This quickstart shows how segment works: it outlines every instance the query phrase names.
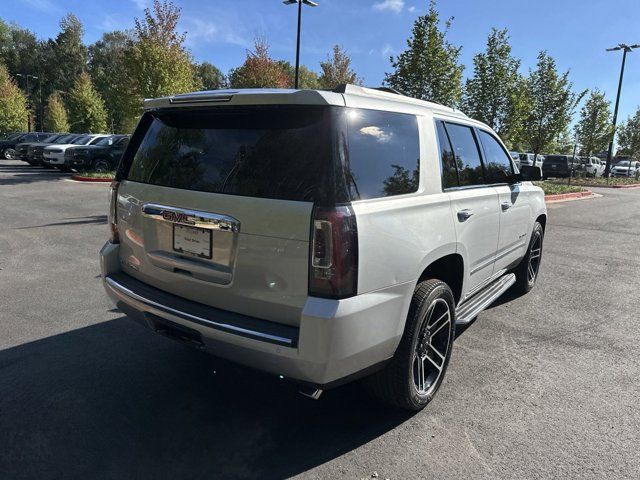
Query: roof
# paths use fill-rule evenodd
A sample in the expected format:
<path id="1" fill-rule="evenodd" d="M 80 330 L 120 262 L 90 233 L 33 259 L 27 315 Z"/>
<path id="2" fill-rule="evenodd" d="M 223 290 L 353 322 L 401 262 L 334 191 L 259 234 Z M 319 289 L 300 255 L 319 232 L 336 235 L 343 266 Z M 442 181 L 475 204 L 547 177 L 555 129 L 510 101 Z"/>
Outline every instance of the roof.
<path id="1" fill-rule="evenodd" d="M 144 110 L 218 104 L 240 105 L 273 104 L 292 104 L 354 106 L 396 110 L 407 110 L 418 113 L 420 109 L 427 109 L 454 116 L 467 117 L 461 111 L 443 105 L 406 96 L 387 88 L 380 89 L 363 87 L 355 85 L 341 85 L 333 90 L 259 89 L 229 89 L 194 92 L 153 99 L 144 99 Z"/>

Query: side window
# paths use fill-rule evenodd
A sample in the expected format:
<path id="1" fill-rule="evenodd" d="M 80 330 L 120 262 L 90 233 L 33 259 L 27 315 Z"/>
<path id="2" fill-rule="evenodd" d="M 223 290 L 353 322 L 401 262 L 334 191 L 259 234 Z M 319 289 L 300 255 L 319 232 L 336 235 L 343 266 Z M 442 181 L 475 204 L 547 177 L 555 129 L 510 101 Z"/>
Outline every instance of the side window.
<path id="1" fill-rule="evenodd" d="M 484 177 L 481 159 L 473 129 L 467 126 L 456 124 L 446 123 L 446 129 L 453 148 L 461 186 L 481 185 L 486 183 Z"/>
<path id="2" fill-rule="evenodd" d="M 440 150 L 440 154 L 442 173 L 442 184 L 443 188 L 449 188 L 458 186 L 458 177 L 453 150 L 443 123 L 440 121 L 436 121 L 438 140 Z"/>
<path id="3" fill-rule="evenodd" d="M 509 156 L 499 143 L 494 136 L 485 131 L 481 130 L 479 134 L 485 156 L 485 166 L 487 171 L 488 181 L 492 183 L 504 183 L 507 179 L 507 177 L 513 174 L 512 164 Z"/>
<path id="4" fill-rule="evenodd" d="M 347 109 L 348 133 L 348 150 L 351 198 L 358 199 L 365 199 L 406 194 L 417 191 L 419 184 L 419 165 L 420 159 L 418 125 L 416 116 L 403 114 L 361 109 Z"/>

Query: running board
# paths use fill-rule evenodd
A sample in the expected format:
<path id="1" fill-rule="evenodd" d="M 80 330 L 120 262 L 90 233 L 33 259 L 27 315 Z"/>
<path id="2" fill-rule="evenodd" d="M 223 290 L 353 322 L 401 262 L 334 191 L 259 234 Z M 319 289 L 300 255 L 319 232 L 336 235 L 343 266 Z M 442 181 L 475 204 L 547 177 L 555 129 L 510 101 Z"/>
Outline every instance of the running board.
<path id="1" fill-rule="evenodd" d="M 464 302 L 456 308 L 456 325 L 465 325 L 472 321 L 473 319 L 490 305 L 516 282 L 515 274 L 511 273 L 501 277 L 484 288 L 468 300 Z"/>

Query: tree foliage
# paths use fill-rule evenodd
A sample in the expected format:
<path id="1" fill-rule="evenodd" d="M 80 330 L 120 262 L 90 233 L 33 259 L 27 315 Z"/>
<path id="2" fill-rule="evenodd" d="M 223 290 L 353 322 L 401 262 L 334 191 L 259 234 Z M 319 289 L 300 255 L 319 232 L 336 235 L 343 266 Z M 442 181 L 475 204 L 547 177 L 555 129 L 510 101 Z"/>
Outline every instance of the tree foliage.
<path id="1" fill-rule="evenodd" d="M 523 139 L 534 154 L 539 154 L 545 151 L 562 132 L 566 130 L 571 120 L 573 111 L 585 92 L 578 94 L 572 93 L 572 84 L 568 79 L 568 71 L 563 74 L 558 73 L 555 60 L 543 51 L 539 53 L 536 69 L 531 71 L 526 81 L 526 101 L 529 109 L 523 124 Z"/>
<path id="2" fill-rule="evenodd" d="M 95 87 L 98 92 L 104 100 L 108 115 L 109 131 L 126 133 L 130 131 L 130 122 L 127 117 L 127 109 L 130 103 L 127 93 L 126 86 L 128 82 L 128 74 L 126 68 L 126 60 L 127 50 L 133 40 L 133 33 L 129 31 L 115 31 L 104 33 L 102 37 L 88 48 L 88 69 Z"/>
<path id="3" fill-rule="evenodd" d="M 55 92 L 49 96 L 45 110 L 44 119 L 44 128 L 50 132 L 69 132 L 70 128 L 67 110 L 61 97 L 58 92 Z"/>
<path id="4" fill-rule="evenodd" d="M 320 84 L 318 74 L 309 69 L 304 65 L 299 65 L 299 89 L 316 89 L 323 88 Z M 281 66 L 289 78 L 289 82 L 292 87 L 295 83 L 295 67 L 290 62 L 282 60 L 278 62 Z"/>
<path id="5" fill-rule="evenodd" d="M 74 14 L 69 14 L 60 21 L 60 31 L 56 38 L 48 40 L 42 51 L 42 64 L 46 67 L 42 69 L 43 93 L 47 96 L 57 90 L 69 92 L 73 86 L 77 78 L 85 71 L 87 63 L 87 49 L 83 42 L 84 29 L 79 19 Z"/>
<path id="6" fill-rule="evenodd" d="M 92 84 L 91 79 L 88 73 L 83 72 L 77 79 L 73 87 L 69 93 L 68 102 L 70 122 L 70 130 L 74 132 L 85 133 L 83 132 L 98 133 L 107 131 L 107 113 L 102 99 Z"/>
<path id="7" fill-rule="evenodd" d="M 473 76 L 466 81 L 465 89 L 462 101 L 462 107 L 466 114 L 487 124 L 497 132 L 505 143 L 511 146 L 517 142 L 526 108 L 524 91 L 523 78 L 518 72 L 521 61 L 512 56 L 507 30 L 498 30 L 493 28 L 488 36 L 485 52 L 476 54 L 473 59 L 474 67 Z"/>
<path id="8" fill-rule="evenodd" d="M 283 64 L 271 58 L 269 54 L 269 46 L 265 39 L 261 38 L 256 38 L 253 51 L 247 50 L 247 54 L 243 65 L 235 69 L 232 69 L 229 75 L 229 81 L 231 88 L 290 88 L 292 85 L 292 80 Z"/>
<path id="9" fill-rule="evenodd" d="M 612 119 L 610 102 L 606 100 L 604 93 L 595 88 L 590 94 L 580 112 L 580 116 L 578 122 L 575 127 L 575 133 L 577 141 L 581 146 L 583 155 L 589 155 L 606 149 L 611 137 Z"/>
<path id="10" fill-rule="evenodd" d="M 197 74 L 200 82 L 204 90 L 214 90 L 224 88 L 226 85 L 226 80 L 225 76 L 217 67 L 210 63 L 205 61 L 197 65 Z"/>
<path id="11" fill-rule="evenodd" d="M 453 46 L 446 38 L 452 19 L 446 20 L 444 30 L 439 28 L 439 16 L 433 0 L 431 0 L 428 13 L 417 18 L 414 24 L 411 37 L 407 41 L 407 49 L 396 58 L 391 57 L 391 62 L 394 72 L 386 74 L 385 81 L 387 85 L 415 98 L 434 101 L 447 105 L 457 105 L 460 101 L 462 90 L 462 75 L 464 67 L 459 63 L 461 48 Z"/>
<path id="12" fill-rule="evenodd" d="M 640 106 L 634 115 L 630 117 L 618 127 L 618 155 L 630 156 L 634 160 L 640 160 Z"/>
<path id="13" fill-rule="evenodd" d="M 2 63 L 0 63 L 0 132 L 26 131 L 28 126 L 28 117 L 27 102 L 24 95 L 17 85 L 15 81 L 9 74 L 7 67 Z"/>
<path id="14" fill-rule="evenodd" d="M 320 88 L 332 89 L 341 84 L 353 84 L 362 85 L 362 79 L 358 78 L 351 66 L 351 58 L 340 45 L 334 45 L 332 52 L 327 57 L 325 61 L 320 63 L 321 70 L 322 72 L 318 80 Z"/>
<path id="15" fill-rule="evenodd" d="M 127 112 L 130 117 L 137 117 L 141 111 L 143 99 L 160 97 L 198 90 L 200 86 L 195 67 L 190 54 L 184 45 L 185 34 L 177 32 L 177 27 L 181 12 L 171 1 L 154 0 L 152 9 L 145 9 L 144 18 L 135 20 L 134 38 L 125 52 L 125 68 L 128 80 L 125 94 L 129 94 L 130 104 Z"/>

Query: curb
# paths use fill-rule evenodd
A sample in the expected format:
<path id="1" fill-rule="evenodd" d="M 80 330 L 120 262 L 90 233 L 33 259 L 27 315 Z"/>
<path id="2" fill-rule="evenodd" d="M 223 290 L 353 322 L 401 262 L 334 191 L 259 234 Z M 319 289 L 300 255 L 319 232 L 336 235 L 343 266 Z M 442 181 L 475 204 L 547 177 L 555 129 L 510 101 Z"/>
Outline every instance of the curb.
<path id="1" fill-rule="evenodd" d="M 71 176 L 71 180 L 82 182 L 104 183 L 111 182 L 113 181 L 113 179 L 107 178 L 99 178 L 87 177 L 75 174 Z"/>
<path id="2" fill-rule="evenodd" d="M 568 200 L 573 200 L 591 198 L 595 196 L 593 192 L 588 190 L 581 192 L 575 192 L 562 194 L 546 195 L 544 201 L 549 203 Z"/>
<path id="3" fill-rule="evenodd" d="M 618 189 L 627 189 L 640 188 L 640 183 L 636 184 L 620 185 L 615 185 L 611 186 L 611 188 Z"/>

